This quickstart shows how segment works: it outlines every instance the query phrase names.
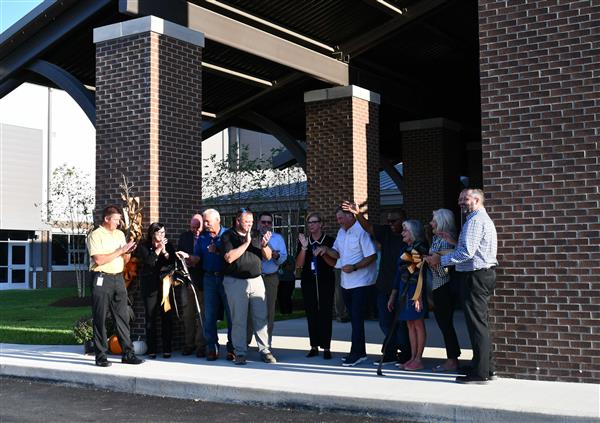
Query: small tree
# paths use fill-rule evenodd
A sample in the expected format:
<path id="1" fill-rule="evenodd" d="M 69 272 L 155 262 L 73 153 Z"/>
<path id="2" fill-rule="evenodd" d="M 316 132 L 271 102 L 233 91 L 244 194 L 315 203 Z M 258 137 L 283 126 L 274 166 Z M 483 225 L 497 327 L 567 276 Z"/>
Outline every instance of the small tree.
<path id="1" fill-rule="evenodd" d="M 218 160 L 215 154 L 204 160 L 206 172 L 203 177 L 203 198 L 209 198 L 224 197 L 229 201 L 230 205 L 238 207 L 246 204 L 251 197 L 248 193 L 252 191 L 257 192 L 261 189 L 267 186 L 267 170 L 264 165 L 264 161 L 260 159 L 252 159 L 250 158 L 247 146 L 242 146 L 238 154 L 229 154 L 222 160 Z"/>
<path id="2" fill-rule="evenodd" d="M 85 266 L 85 256 L 77 252 L 72 254 L 72 251 L 81 250 L 85 243 L 85 236 L 93 226 L 93 211 L 95 200 L 94 190 L 90 182 L 90 175 L 74 167 L 63 165 L 54 170 L 49 187 L 50 199 L 46 204 L 47 222 L 53 226 L 58 228 L 64 233 L 68 234 L 68 245 L 70 261 L 74 266 L 78 295 L 81 298 L 85 297 L 87 268 Z"/>

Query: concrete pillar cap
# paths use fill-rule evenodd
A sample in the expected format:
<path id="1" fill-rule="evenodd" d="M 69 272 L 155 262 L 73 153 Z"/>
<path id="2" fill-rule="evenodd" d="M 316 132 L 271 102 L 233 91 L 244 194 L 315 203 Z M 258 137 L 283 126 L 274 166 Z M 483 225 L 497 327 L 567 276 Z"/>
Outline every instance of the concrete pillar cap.
<path id="1" fill-rule="evenodd" d="M 330 100 L 349 97 L 356 97 L 376 104 L 380 104 L 380 96 L 379 94 L 358 86 L 352 85 L 347 86 L 341 86 L 319 90 L 309 91 L 304 93 L 304 102 L 307 103 L 326 100 Z"/>
<path id="2" fill-rule="evenodd" d="M 200 47 L 204 47 L 205 43 L 205 38 L 203 33 L 191 29 L 175 23 L 153 16 L 145 16 L 139 18 L 118 23 L 96 28 L 93 31 L 93 42 L 96 43 L 147 32 L 153 32 L 175 38 Z"/>

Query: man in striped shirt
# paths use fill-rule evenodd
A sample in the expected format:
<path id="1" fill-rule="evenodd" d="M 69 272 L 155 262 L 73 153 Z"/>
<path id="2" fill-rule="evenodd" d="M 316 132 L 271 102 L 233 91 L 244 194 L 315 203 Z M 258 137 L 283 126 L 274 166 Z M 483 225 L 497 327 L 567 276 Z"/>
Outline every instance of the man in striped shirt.
<path id="1" fill-rule="evenodd" d="M 472 366 L 471 371 L 466 375 L 455 378 L 458 383 L 474 384 L 484 384 L 496 376 L 492 354 L 492 348 L 488 324 L 488 304 L 495 287 L 496 280 L 495 267 L 498 263 L 496 258 L 497 250 L 497 235 L 495 226 L 484 207 L 484 193 L 479 189 L 465 189 L 459 197 L 459 205 L 466 216 L 466 220 L 462 228 L 456 248 L 453 253 L 443 256 L 435 255 L 425 258 L 429 265 L 433 267 L 440 265 L 444 267 L 454 266 L 464 288 L 464 302 L 463 306 L 467 327 L 471 341 L 473 352 Z"/>

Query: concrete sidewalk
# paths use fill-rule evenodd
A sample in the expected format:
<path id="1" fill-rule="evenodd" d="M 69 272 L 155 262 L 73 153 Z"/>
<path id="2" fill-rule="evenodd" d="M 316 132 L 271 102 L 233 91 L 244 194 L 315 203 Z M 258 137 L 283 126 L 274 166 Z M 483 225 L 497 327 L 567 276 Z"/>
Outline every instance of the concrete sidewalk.
<path id="1" fill-rule="evenodd" d="M 122 365 L 116 356 L 108 358 L 115 364 L 107 369 L 94 366 L 94 357 L 82 355 L 83 346 L 40 346 L 0 344 L 0 375 L 40 379 L 131 393 L 210 401 L 268 405 L 276 407 L 298 407 L 392 417 L 412 421 L 475 421 L 498 422 L 514 421 L 541 422 L 598 422 L 600 415 L 600 385 L 501 379 L 486 385 L 469 386 L 454 383 L 455 374 L 435 374 L 429 371 L 414 372 L 402 371 L 392 366 L 384 366 L 385 377 L 378 377 L 372 361 L 379 357 L 381 337 L 376 322 L 367 322 L 368 352 L 372 360 L 354 368 L 341 367 L 341 356 L 348 351 L 350 325 L 334 322 L 333 360 L 304 357 L 309 347 L 305 319 L 277 322 L 273 345 L 278 364 L 270 365 L 260 362 L 258 352 L 253 348 L 248 357 L 248 366 L 236 366 L 222 359 L 212 362 L 175 353 L 171 359 L 149 360 L 139 366 Z M 429 348 L 425 349 L 428 367 L 440 362 L 445 355 L 434 320 L 428 319 Z M 461 345 L 468 345 L 464 330 L 460 330 Z M 470 359 L 470 351 L 465 351 L 461 358 Z M 459 314 L 457 328 L 461 327 Z"/>

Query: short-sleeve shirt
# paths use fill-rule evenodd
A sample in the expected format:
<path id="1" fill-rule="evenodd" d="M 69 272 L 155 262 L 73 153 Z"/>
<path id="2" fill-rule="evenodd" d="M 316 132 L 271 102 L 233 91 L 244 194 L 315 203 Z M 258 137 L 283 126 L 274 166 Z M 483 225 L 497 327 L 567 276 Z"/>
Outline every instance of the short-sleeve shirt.
<path id="1" fill-rule="evenodd" d="M 260 276 L 262 272 L 262 263 L 261 240 L 258 235 L 253 233 L 250 244 L 244 253 L 238 259 L 231 263 L 224 262 L 223 273 L 229 276 L 240 279 L 247 279 Z M 223 233 L 221 237 L 221 242 L 220 251 L 223 257 L 228 252 L 241 246 L 245 241 L 245 236 L 240 235 L 232 228 Z"/>
<path id="2" fill-rule="evenodd" d="M 112 253 L 117 249 L 123 247 L 126 243 L 124 233 L 119 229 L 110 232 L 101 225 L 88 236 L 87 245 L 90 256 L 90 270 L 96 272 L 103 272 L 111 274 L 115 274 L 123 272 L 124 268 L 124 260 L 122 255 L 103 265 L 97 265 L 93 258 L 93 256 L 101 254 L 108 254 Z"/>
<path id="3" fill-rule="evenodd" d="M 357 220 L 354 225 L 347 230 L 340 228 L 333 247 L 340 255 L 337 265 L 341 268 L 346 265 L 352 265 L 357 263 L 365 258 L 377 254 L 374 245 L 370 238 L 369 234 L 363 229 Z M 370 265 L 350 273 L 341 272 L 341 286 L 346 289 L 368 286 L 374 284 L 377 270 L 375 261 Z"/>

